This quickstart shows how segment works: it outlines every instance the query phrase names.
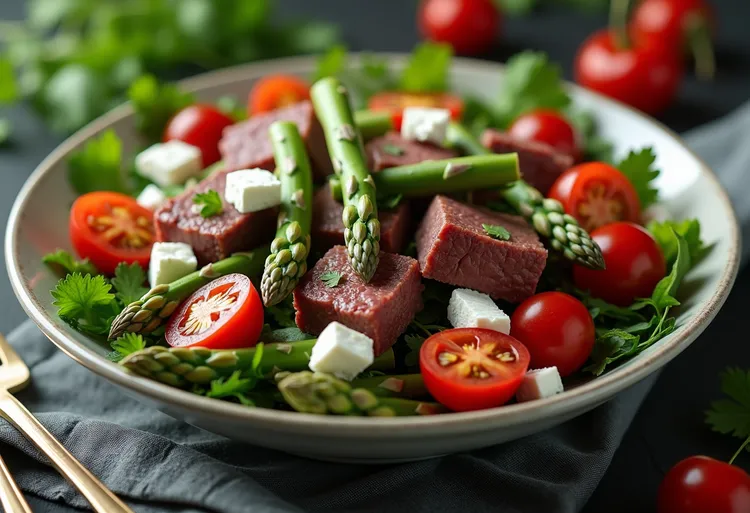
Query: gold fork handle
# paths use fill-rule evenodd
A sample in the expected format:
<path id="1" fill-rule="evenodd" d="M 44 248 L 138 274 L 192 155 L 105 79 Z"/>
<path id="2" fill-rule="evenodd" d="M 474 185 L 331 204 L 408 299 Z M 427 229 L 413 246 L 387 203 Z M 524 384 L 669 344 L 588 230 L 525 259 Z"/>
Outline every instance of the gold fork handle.
<path id="1" fill-rule="evenodd" d="M 32 513 L 32 511 L 15 481 L 12 476 L 2 457 L 0 457 L 0 506 L 2 506 L 2 510 L 8 513 Z"/>
<path id="2" fill-rule="evenodd" d="M 133 513 L 133 511 L 119 499 L 66 450 L 64 446 L 47 431 L 44 427 L 17 399 L 3 390 L 0 394 L 0 415 L 7 420 L 33 442 L 41 452 L 45 454 L 59 472 L 75 486 L 88 501 L 96 513 Z"/>

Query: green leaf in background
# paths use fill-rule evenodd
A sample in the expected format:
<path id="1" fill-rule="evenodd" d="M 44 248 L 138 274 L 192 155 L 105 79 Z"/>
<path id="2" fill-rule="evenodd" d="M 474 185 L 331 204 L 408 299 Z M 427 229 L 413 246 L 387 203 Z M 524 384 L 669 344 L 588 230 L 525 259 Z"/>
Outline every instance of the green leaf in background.
<path id="1" fill-rule="evenodd" d="M 47 254 L 42 257 L 42 262 L 56 275 L 61 278 L 65 278 L 68 274 L 79 273 L 83 275 L 98 275 L 99 273 L 96 267 L 92 264 L 88 258 L 78 261 L 69 252 L 62 250 L 58 250 L 54 252 Z"/>
<path id="2" fill-rule="evenodd" d="M 9 141 L 12 131 L 11 121 L 5 118 L 0 118 L 0 146 L 4 145 L 5 143 Z"/>
<path id="3" fill-rule="evenodd" d="M 312 77 L 312 81 L 314 82 L 322 78 L 330 76 L 339 77 L 346 68 L 347 64 L 348 53 L 346 47 L 342 45 L 335 45 L 317 59 L 316 65 L 316 69 Z"/>
<path id="4" fill-rule="evenodd" d="M 669 221 L 661 222 L 653 221 L 649 223 L 647 227 L 661 247 L 664 256 L 667 264 L 667 268 L 671 268 L 676 260 L 678 251 L 678 240 L 674 235 L 675 233 L 682 237 L 687 245 L 687 250 L 692 265 L 698 262 L 704 255 L 707 249 L 701 239 L 701 229 L 699 219 L 689 219 L 681 221 Z"/>
<path id="5" fill-rule="evenodd" d="M 121 169 L 122 149 L 121 141 L 114 131 L 109 129 L 96 138 L 89 139 L 82 148 L 71 153 L 68 159 L 68 175 L 70 183 L 78 194 L 104 190 L 108 191 L 127 192 Z"/>
<path id="6" fill-rule="evenodd" d="M 728 368 L 720 375 L 721 389 L 728 398 L 723 399 L 713 402 L 710 409 L 706 413 L 706 421 L 714 431 L 725 434 L 730 434 L 739 438 L 745 438 L 750 436 L 750 371 L 744 371 L 738 368 Z"/>
<path id="7" fill-rule="evenodd" d="M 221 97 L 215 102 L 218 109 L 229 116 L 236 121 L 241 121 L 248 118 L 246 108 L 235 96 L 226 95 Z"/>
<path id="8" fill-rule="evenodd" d="M 401 90 L 412 92 L 441 92 L 448 89 L 449 70 L 453 54 L 452 49 L 449 45 L 432 43 L 419 44 L 413 51 L 401 76 L 399 85 Z"/>
<path id="9" fill-rule="evenodd" d="M 524 15 L 531 13 L 538 4 L 538 0 L 493 0 L 500 11 L 511 16 Z"/>
<path id="10" fill-rule="evenodd" d="M 616 166 L 628 179 L 634 187 L 639 198 L 641 209 L 644 209 L 657 201 L 658 197 L 658 189 L 651 183 L 659 176 L 660 172 L 654 165 L 656 159 L 656 155 L 652 147 L 647 147 L 637 151 L 630 151 L 628 155 Z"/>
<path id="11" fill-rule="evenodd" d="M 573 108 L 569 108 L 566 113 L 566 117 L 575 128 L 577 132 L 582 138 L 582 150 L 587 160 L 597 161 L 609 163 L 613 163 L 614 149 L 611 142 L 598 135 L 598 129 L 596 120 L 592 112 Z"/>
<path id="12" fill-rule="evenodd" d="M 13 65 L 9 58 L 0 55 L 0 105 L 13 103 L 17 99 L 19 94 L 18 90 L 18 86 L 15 79 Z"/>
<path id="13" fill-rule="evenodd" d="M 154 143 L 160 141 L 168 122 L 178 111 L 195 102 L 194 96 L 190 93 L 182 92 L 175 84 L 161 83 L 152 75 L 144 75 L 134 82 L 128 90 L 128 97 L 135 111 L 135 118 L 136 128 L 149 143 Z"/>
<path id="14" fill-rule="evenodd" d="M 95 118 L 113 105 L 108 104 L 108 88 L 104 79 L 96 74 L 91 68 L 75 63 L 71 63 L 60 68 L 49 78 L 41 92 L 39 103 L 49 123 L 53 130 L 63 133 L 72 132 Z"/>

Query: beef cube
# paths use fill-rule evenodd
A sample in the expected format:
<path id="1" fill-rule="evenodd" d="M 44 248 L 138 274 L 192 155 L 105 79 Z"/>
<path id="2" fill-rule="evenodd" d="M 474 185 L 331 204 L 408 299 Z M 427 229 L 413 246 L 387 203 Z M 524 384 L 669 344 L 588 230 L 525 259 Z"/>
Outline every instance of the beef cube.
<path id="1" fill-rule="evenodd" d="M 373 139 L 367 143 L 365 149 L 370 169 L 374 172 L 387 168 L 419 163 L 426 160 L 439 160 L 452 158 L 458 155 L 455 151 L 430 144 L 405 139 L 395 132 L 390 132 L 383 136 Z"/>
<path id="2" fill-rule="evenodd" d="M 275 233 L 277 209 L 276 207 L 253 213 L 241 214 L 229 203 L 224 198 L 226 179 L 226 172 L 217 171 L 203 181 L 176 197 L 169 200 L 154 213 L 157 240 L 161 241 L 184 242 L 192 247 L 200 265 L 220 260 L 237 251 L 248 250 L 271 241 Z M 193 209 L 193 198 L 196 193 L 205 192 L 210 189 L 217 191 L 222 198 L 223 212 L 219 215 L 204 218 Z"/>
<path id="3" fill-rule="evenodd" d="M 316 178 L 321 179 L 332 173 L 332 165 L 328 154 L 323 131 L 314 113 L 312 105 L 308 100 L 293 105 L 254 116 L 247 120 L 225 128 L 219 146 L 227 171 L 256 168 L 260 168 L 273 171 L 275 166 L 272 145 L 269 135 L 269 128 L 275 121 L 290 121 L 296 123 L 299 131 L 306 144 Z"/>
<path id="4" fill-rule="evenodd" d="M 311 232 L 313 247 L 318 251 L 326 251 L 336 245 L 344 244 L 344 228 L 342 219 L 343 205 L 332 198 L 329 185 L 324 186 L 318 189 L 314 195 L 313 206 L 313 216 Z M 410 213 L 409 204 L 403 200 L 393 211 L 379 210 L 378 217 L 381 224 L 381 231 L 380 246 L 382 251 L 394 253 L 400 252 L 409 233 L 410 221 Z"/>
<path id="5" fill-rule="evenodd" d="M 574 165 L 574 158 L 570 155 L 558 151 L 544 143 L 519 139 L 506 133 L 491 129 L 486 129 L 482 136 L 481 141 L 484 146 L 496 153 L 518 153 L 521 175 L 524 180 L 539 190 L 545 196 L 554 182 L 562 173 Z"/>
<path id="6" fill-rule="evenodd" d="M 535 232 L 522 217 L 498 213 L 464 204 L 444 196 L 435 196 L 416 234 L 418 256 L 423 277 L 486 293 L 495 298 L 517 303 L 534 294 L 538 282 L 545 265 L 547 252 Z M 507 241 L 495 239 L 486 234 L 482 224 L 503 226 L 512 236 Z"/>
<path id="7" fill-rule="evenodd" d="M 296 310 L 296 324 L 304 333 L 319 334 L 330 322 L 337 321 L 372 338 L 374 342 L 375 356 L 380 355 L 393 345 L 423 306 L 421 296 L 422 288 L 418 262 L 412 258 L 396 254 L 381 252 L 379 266 L 369 283 L 365 283 L 352 269 L 345 246 L 335 246 L 326 253 L 302 279 L 294 291 L 294 306 Z M 343 277 L 336 287 L 328 287 L 320 278 L 325 272 L 339 272 Z"/>

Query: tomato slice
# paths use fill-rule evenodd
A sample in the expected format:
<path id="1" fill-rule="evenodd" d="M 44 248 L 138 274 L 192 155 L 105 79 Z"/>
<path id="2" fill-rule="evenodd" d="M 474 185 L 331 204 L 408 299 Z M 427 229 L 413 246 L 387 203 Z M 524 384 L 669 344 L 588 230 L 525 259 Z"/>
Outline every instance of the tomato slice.
<path id="1" fill-rule="evenodd" d="M 258 81 L 250 91 L 248 99 L 248 112 L 252 115 L 270 111 L 306 100 L 310 98 L 309 92 L 310 86 L 308 82 L 295 76 L 287 75 L 270 75 Z"/>
<path id="2" fill-rule="evenodd" d="M 458 328 L 444 331 L 433 335 L 424 342 L 420 351 L 420 368 L 426 386 L 431 395 L 438 401 L 454 411 L 466 411 L 490 408 L 502 405 L 512 398 L 520 384 L 529 364 L 530 356 L 525 346 L 511 336 L 492 330 L 476 328 Z"/>
<path id="3" fill-rule="evenodd" d="M 262 303 L 257 291 L 247 276 L 235 273 L 223 276 L 200 288 L 188 298 L 170 318 L 165 335 L 167 342 L 174 347 L 185 347 L 198 346 L 213 349 L 234 349 L 253 346 L 257 343 L 263 326 L 264 318 Z"/>
<path id="4" fill-rule="evenodd" d="M 403 110 L 407 107 L 418 107 L 441 108 L 448 109 L 453 120 L 460 120 L 462 116 L 464 108 L 464 101 L 459 97 L 451 94 L 443 93 L 414 93 L 393 91 L 395 92 L 383 92 L 373 95 L 368 102 L 368 106 L 370 110 L 381 111 L 388 111 L 392 115 L 395 129 L 400 131 L 403 118 Z"/>
<path id="5" fill-rule="evenodd" d="M 155 235 L 151 211 L 139 205 L 134 198 L 123 194 L 111 192 L 92 192 L 79 197 L 72 206 L 69 219 L 69 231 L 72 244 L 79 256 L 83 258 L 89 258 L 100 271 L 106 274 L 113 274 L 116 267 L 120 262 L 137 263 L 145 269 L 148 265 L 152 246 L 155 239 Z"/>
<path id="6" fill-rule="evenodd" d="M 582 227 L 590 232 L 597 228 L 614 222 L 623 221 L 637 222 L 640 218 L 640 203 L 636 192 L 632 184 L 619 170 L 608 164 L 601 162 L 591 162 L 575 166 L 562 174 L 551 187 L 548 196 L 561 202 L 566 212 L 578 220 Z"/>

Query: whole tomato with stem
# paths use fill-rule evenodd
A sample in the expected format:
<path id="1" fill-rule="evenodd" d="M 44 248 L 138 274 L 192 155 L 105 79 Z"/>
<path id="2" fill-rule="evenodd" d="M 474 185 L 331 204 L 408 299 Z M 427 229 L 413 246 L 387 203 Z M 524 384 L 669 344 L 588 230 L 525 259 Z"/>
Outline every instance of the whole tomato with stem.
<path id="1" fill-rule="evenodd" d="M 564 117 L 560 112 L 546 109 L 540 109 L 522 115 L 515 119 L 507 130 L 509 134 L 520 139 L 544 143 L 554 148 L 559 152 L 571 155 L 576 161 L 580 159 L 581 154 L 579 137 L 574 128 Z"/>
<path id="2" fill-rule="evenodd" d="M 420 31 L 424 37 L 430 40 L 451 45 L 456 53 L 470 55 L 479 54 L 491 47 L 498 33 L 501 22 L 501 14 L 491 0 L 422 0 L 419 7 L 418 22 Z"/>

